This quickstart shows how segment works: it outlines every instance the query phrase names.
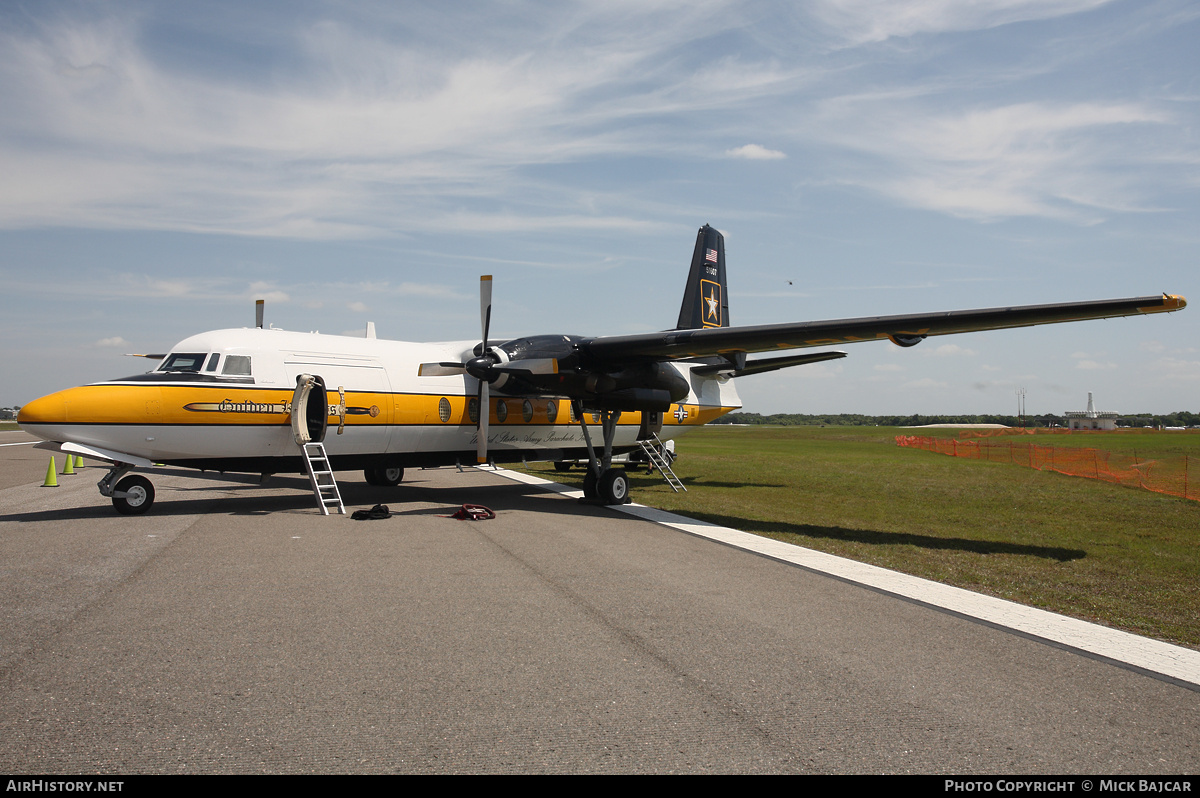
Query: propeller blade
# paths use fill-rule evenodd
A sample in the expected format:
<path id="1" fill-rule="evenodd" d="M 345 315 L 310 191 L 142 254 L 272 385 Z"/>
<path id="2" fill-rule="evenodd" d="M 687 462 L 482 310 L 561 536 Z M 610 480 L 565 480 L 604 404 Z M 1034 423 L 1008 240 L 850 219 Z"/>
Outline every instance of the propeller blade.
<path id="1" fill-rule="evenodd" d="M 488 425 L 490 412 L 489 387 L 487 381 L 479 381 L 479 422 L 477 440 L 477 460 L 480 465 L 488 462 L 487 452 L 488 438 Z"/>
<path id="2" fill-rule="evenodd" d="M 500 373 L 539 375 L 550 375 L 558 373 L 558 361 L 554 358 L 529 358 L 510 362 L 509 364 L 493 366 L 493 370 Z"/>
<path id="3" fill-rule="evenodd" d="M 483 349 L 483 353 L 486 354 L 488 346 L 492 299 L 492 275 L 483 275 L 480 279 L 480 300 L 481 322 L 481 330 Z"/>
<path id="4" fill-rule="evenodd" d="M 480 378 L 478 399 L 479 409 L 479 420 L 477 438 L 477 458 L 479 464 L 487 463 L 488 429 L 490 412 L 489 383 L 486 378 Z M 481 324 L 481 359 L 486 359 L 489 347 L 489 336 L 492 300 L 492 275 L 482 275 L 480 279 L 480 302 Z"/>

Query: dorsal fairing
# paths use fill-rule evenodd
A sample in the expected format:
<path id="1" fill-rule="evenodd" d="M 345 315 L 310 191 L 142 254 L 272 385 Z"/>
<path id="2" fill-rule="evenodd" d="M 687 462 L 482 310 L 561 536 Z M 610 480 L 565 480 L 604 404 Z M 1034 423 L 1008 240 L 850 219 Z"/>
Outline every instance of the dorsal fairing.
<path id="1" fill-rule="evenodd" d="M 676 329 L 694 329 L 724 327 L 730 326 L 726 280 L 724 238 L 719 231 L 706 224 L 698 231 L 692 260 Z"/>

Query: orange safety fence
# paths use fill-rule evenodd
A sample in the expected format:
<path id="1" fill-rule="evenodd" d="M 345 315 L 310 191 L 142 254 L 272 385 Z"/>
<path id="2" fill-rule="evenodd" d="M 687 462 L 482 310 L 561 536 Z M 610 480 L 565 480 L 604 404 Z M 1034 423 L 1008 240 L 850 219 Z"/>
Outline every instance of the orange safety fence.
<path id="1" fill-rule="evenodd" d="M 1095 479 L 1193 500 L 1200 500 L 1200 473 L 1190 466 L 1190 455 L 1177 455 L 1147 459 L 1128 454 L 1085 448 L 1046 446 L 1022 442 L 1000 442 L 917 436 L 896 436 L 898 446 L 927 450 L 957 457 L 1020 465 L 1075 476 Z"/>
<path id="2" fill-rule="evenodd" d="M 959 438 L 982 438 L 1008 436 L 1081 435 L 1105 435 L 1122 434 L 1124 430 L 1093 430 L 1073 429 L 1061 427 L 1033 427 L 1027 428 L 1009 427 L 975 430 L 963 430 L 959 432 Z"/>

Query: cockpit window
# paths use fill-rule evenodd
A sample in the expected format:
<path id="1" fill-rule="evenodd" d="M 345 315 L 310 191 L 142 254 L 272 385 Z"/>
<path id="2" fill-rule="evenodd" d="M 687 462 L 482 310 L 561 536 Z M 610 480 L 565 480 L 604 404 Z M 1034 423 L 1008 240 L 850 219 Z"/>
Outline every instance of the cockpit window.
<path id="1" fill-rule="evenodd" d="M 209 358 L 207 364 L 204 369 L 207 372 L 214 372 L 216 369 L 218 361 L 220 357 L 220 353 L 213 353 Z"/>
<path id="2" fill-rule="evenodd" d="M 208 353 L 171 353 L 157 370 L 163 372 L 199 372 Z"/>
<path id="3" fill-rule="evenodd" d="M 222 371 L 224 375 L 251 376 L 251 359 L 249 356 L 235 355 L 226 355 Z"/>

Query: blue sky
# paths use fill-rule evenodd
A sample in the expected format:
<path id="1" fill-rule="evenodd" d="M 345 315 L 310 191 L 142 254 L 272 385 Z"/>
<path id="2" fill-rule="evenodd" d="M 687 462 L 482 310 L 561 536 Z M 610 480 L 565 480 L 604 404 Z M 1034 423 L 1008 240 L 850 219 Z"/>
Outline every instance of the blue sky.
<path id="1" fill-rule="evenodd" d="M 662 329 L 674 325 L 696 228 L 708 222 L 726 233 L 732 322 L 749 324 L 1170 293 L 1199 300 L 1200 5 L 1184 1 L 990 0 L 565 3 L 81 3 L 8 1 L 0 6 L 0 329 L 4 341 L 0 405 L 20 404 L 53 390 L 145 369 L 122 352 L 162 351 L 196 331 L 253 324 L 253 300 L 262 297 L 275 327 L 358 334 L 371 319 L 381 336 L 414 341 L 478 336 L 477 275 L 495 274 L 494 337 L 541 333 L 612 334 Z M 746 409 L 759 412 L 1012 413 L 1022 386 L 1030 413 L 1082 409 L 1090 389 L 1103 410 L 1163 412 L 1200 409 L 1200 307 L 1176 314 L 931 339 L 910 350 L 878 342 L 847 347 L 848 359 L 739 381 Z"/>

